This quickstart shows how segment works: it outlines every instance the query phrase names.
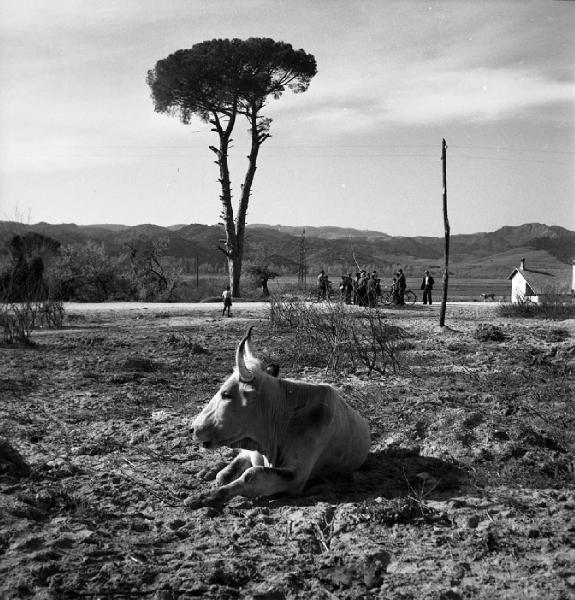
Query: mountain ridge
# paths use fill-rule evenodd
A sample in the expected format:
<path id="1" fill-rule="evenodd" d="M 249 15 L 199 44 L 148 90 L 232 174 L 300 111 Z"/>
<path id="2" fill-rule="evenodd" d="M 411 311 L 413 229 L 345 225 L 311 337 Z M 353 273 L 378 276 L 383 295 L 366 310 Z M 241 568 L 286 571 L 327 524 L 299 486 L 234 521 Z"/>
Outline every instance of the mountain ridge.
<path id="1" fill-rule="evenodd" d="M 390 272 L 399 267 L 417 272 L 426 268 L 439 268 L 443 261 L 444 238 L 428 236 L 393 236 L 383 232 L 335 226 L 313 227 L 256 224 L 247 226 L 245 260 L 264 260 L 282 272 L 298 272 L 302 234 L 305 229 L 306 263 L 312 272 L 316 269 L 329 267 L 331 271 L 351 272 L 360 268 L 376 268 L 381 272 Z M 0 255 L 8 253 L 6 244 L 13 235 L 35 232 L 57 240 L 63 244 L 79 244 L 92 243 L 103 244 L 110 254 L 116 255 L 126 251 L 126 244 L 134 243 L 143 238 L 167 240 L 164 255 L 184 262 L 188 269 L 197 263 L 213 270 L 224 270 L 225 259 L 217 248 L 224 235 L 222 226 L 193 223 L 185 225 L 161 226 L 150 224 L 127 226 L 119 224 L 101 224 L 89 225 L 37 223 L 30 225 L 0 220 Z M 455 234 L 451 236 L 450 264 L 453 270 L 469 276 L 503 276 L 511 271 L 525 254 L 528 261 L 541 268 L 563 271 L 575 256 L 575 232 L 560 226 L 550 226 L 538 223 L 528 223 L 518 226 L 504 226 L 495 231 L 470 234 Z M 483 264 L 487 272 L 476 274 Z"/>

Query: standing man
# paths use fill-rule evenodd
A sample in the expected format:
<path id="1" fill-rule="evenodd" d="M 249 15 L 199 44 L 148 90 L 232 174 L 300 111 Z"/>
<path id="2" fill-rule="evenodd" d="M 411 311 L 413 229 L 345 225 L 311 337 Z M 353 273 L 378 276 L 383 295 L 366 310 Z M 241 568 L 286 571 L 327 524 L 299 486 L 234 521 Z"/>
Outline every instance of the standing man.
<path id="1" fill-rule="evenodd" d="M 328 282 L 328 278 L 323 269 L 322 269 L 319 274 L 317 278 L 318 286 L 318 300 L 325 300 L 327 295 Z"/>
<path id="2" fill-rule="evenodd" d="M 365 270 L 360 270 L 359 277 L 357 283 L 357 304 L 360 306 L 367 306 L 367 278 Z"/>
<path id="3" fill-rule="evenodd" d="M 392 304 L 396 305 L 399 304 L 399 296 L 397 284 L 397 279 L 398 278 L 394 277 L 392 282 L 391 289 L 392 300 Z"/>
<path id="4" fill-rule="evenodd" d="M 377 284 L 376 278 L 374 274 L 369 274 L 368 272 L 367 277 L 367 305 L 371 308 L 376 308 L 377 304 L 376 282 Z"/>
<path id="5" fill-rule="evenodd" d="M 405 301 L 404 296 L 405 298 L 406 284 L 406 279 L 402 269 L 400 268 L 397 273 L 397 277 L 398 299 L 398 305 L 404 305 Z"/>
<path id="6" fill-rule="evenodd" d="M 376 303 L 377 305 L 377 297 L 380 297 L 382 294 L 381 283 L 381 279 L 377 276 L 377 272 L 374 270 L 372 273 L 372 279 L 373 279 L 375 283 Z"/>
<path id="7" fill-rule="evenodd" d="M 232 295 L 230 285 L 228 285 L 222 294 L 223 304 L 223 309 L 222 316 L 224 316 L 227 310 L 227 316 L 229 317 L 231 316 L 230 312 L 232 304 Z"/>
<path id="8" fill-rule="evenodd" d="M 352 281 L 351 274 L 347 275 L 342 275 L 341 278 L 340 288 L 341 294 L 341 300 L 347 304 L 351 304 L 352 298 L 353 286 Z"/>
<path id="9" fill-rule="evenodd" d="M 432 291 L 434 283 L 434 278 L 430 274 L 428 270 L 425 270 L 421 285 L 421 290 L 423 290 L 423 304 L 432 304 Z"/>
<path id="10" fill-rule="evenodd" d="M 345 300 L 346 304 L 352 304 L 353 302 L 354 290 L 354 281 L 351 273 L 348 273 L 346 280 L 347 287 L 346 296 Z"/>

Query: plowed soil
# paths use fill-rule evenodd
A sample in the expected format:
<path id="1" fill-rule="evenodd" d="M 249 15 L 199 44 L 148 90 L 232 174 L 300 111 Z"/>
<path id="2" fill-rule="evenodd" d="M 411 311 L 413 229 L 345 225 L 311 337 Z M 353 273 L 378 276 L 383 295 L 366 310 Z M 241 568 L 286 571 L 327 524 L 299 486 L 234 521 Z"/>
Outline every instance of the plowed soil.
<path id="1" fill-rule="evenodd" d="M 255 306 L 221 319 L 217 305 L 192 314 L 149 310 L 69 312 L 62 330 L 34 332 L 34 347 L 0 347 L 0 437 L 21 454 L 23 462 L 5 446 L 0 452 L 0 597 L 5 599 L 132 598 L 178 599 L 254 598 L 260 600 L 327 598 L 379 598 L 455 600 L 461 598 L 562 599 L 575 598 L 575 322 L 501 319 L 492 307 L 447 307 L 448 330 L 438 331 L 436 309 L 384 310 L 387 321 L 404 329 L 406 337 L 399 371 L 371 377 L 361 368 L 334 373 L 302 364 L 290 353 L 294 333 L 270 327 L 265 307 Z M 232 370 L 236 345 L 249 325 L 254 325 L 254 349 L 267 360 L 280 361 L 284 377 L 332 383 L 370 422 L 373 442 L 367 463 L 347 480 L 312 482 L 301 497 L 237 498 L 220 508 L 185 509 L 184 499 L 209 489 L 216 471 L 234 456 L 235 450 L 206 451 L 191 440 L 189 423 Z"/>

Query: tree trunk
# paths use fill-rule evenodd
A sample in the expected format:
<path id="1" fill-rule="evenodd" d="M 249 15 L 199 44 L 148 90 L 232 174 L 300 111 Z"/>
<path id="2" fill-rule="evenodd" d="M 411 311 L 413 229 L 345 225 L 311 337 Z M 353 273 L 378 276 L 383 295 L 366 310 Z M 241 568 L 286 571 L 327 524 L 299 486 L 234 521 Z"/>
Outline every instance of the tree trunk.
<path id="1" fill-rule="evenodd" d="M 221 215 L 226 233 L 225 248 L 219 248 L 227 256 L 229 281 L 233 298 L 240 297 L 240 283 L 243 260 L 247 211 L 257 164 L 257 159 L 260 146 L 269 136 L 267 129 L 269 125 L 269 120 L 259 120 L 258 114 L 259 106 L 253 105 L 248 116 L 250 122 L 251 140 L 251 148 L 248 157 L 248 168 L 242 186 L 237 218 L 235 221 L 231 202 L 232 198 L 228 159 L 228 151 L 231 132 L 236 118 L 230 118 L 225 129 L 224 129 L 218 116 L 214 113 L 212 121 L 220 138 L 220 149 L 212 148 L 218 157 L 217 163 L 220 169 L 220 182 L 222 191 L 221 200 L 223 209 Z"/>
<path id="2" fill-rule="evenodd" d="M 241 193 L 235 231 L 235 236 L 234 257 L 233 261 L 228 263 L 230 267 L 230 279 L 232 290 L 232 296 L 237 297 L 239 295 L 241 271 L 243 259 L 247 211 L 248 207 L 254 178 L 257 167 L 257 158 L 261 144 L 269 137 L 264 126 L 262 126 L 258 123 L 257 106 L 253 106 L 249 116 L 251 136 L 251 148 L 248 157 L 248 168 L 241 189 Z"/>
<path id="3" fill-rule="evenodd" d="M 224 243 L 224 247 L 217 247 L 227 257 L 229 281 L 233 297 L 239 297 L 239 286 L 241 270 L 241 258 L 238 262 L 238 248 L 232 203 L 231 184 L 228 157 L 229 145 L 231 141 L 231 134 L 235 121 L 235 113 L 224 127 L 218 115 L 214 113 L 211 121 L 219 137 L 220 144 L 219 148 L 209 147 L 217 156 L 216 164 L 219 166 L 222 210 L 221 216 L 227 239 L 219 241 Z"/>
<path id="4" fill-rule="evenodd" d="M 240 297 L 240 283 L 243 260 L 243 250 L 241 254 L 234 252 L 233 256 L 228 256 L 228 267 L 229 281 L 232 292 L 232 296 L 236 298 Z"/>
<path id="5" fill-rule="evenodd" d="M 268 278 L 262 278 L 261 282 L 262 288 L 262 296 L 266 298 L 270 296 L 270 294 L 268 286 Z"/>

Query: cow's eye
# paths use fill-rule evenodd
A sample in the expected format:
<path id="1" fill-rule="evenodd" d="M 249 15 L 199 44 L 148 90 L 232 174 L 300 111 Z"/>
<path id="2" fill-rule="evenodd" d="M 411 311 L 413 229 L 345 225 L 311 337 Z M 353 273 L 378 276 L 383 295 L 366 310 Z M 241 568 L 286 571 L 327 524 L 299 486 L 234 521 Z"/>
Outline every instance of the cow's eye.
<path id="1" fill-rule="evenodd" d="M 221 392 L 221 397 L 224 399 L 232 399 L 233 397 L 232 393 L 228 391 L 225 390 Z"/>

